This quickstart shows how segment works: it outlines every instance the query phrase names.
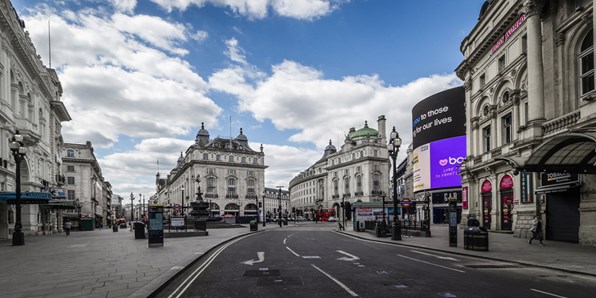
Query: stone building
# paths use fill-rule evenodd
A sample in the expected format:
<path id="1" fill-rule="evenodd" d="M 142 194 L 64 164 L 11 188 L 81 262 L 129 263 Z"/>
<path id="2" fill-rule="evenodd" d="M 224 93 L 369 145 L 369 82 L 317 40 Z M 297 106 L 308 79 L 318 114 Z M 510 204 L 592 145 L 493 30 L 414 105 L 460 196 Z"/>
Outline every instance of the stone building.
<path id="1" fill-rule="evenodd" d="M 64 215 L 77 225 L 80 217 L 94 220 L 95 228 L 101 223 L 105 226 L 110 225 L 112 218 L 111 203 L 112 197 L 111 184 L 103 177 L 101 169 L 95 156 L 92 144 L 88 140 L 85 144 L 65 143 L 62 156 L 63 166 L 63 171 L 66 182 L 64 189 L 67 200 L 76 202 L 77 208 L 70 210 Z"/>
<path id="2" fill-rule="evenodd" d="M 219 137 L 211 139 L 209 133 L 202 124 L 195 141 L 178 159 L 176 167 L 163 179 L 158 172 L 156 179 L 157 193 L 151 198 L 156 198 L 158 202 L 172 208 L 166 208 L 166 215 L 178 215 L 187 214 L 190 201 L 194 201 L 198 198 L 197 194 L 200 186 L 203 200 L 210 203 L 210 217 L 237 216 L 257 216 L 257 200 L 264 191 L 265 169 L 265 156 L 262 145 L 259 151 L 255 151 L 249 146 L 247 137 L 243 133 L 242 129 L 237 137 L 232 139 Z"/>
<path id="3" fill-rule="evenodd" d="M 338 151 L 330 141 L 321 159 L 292 179 L 289 185 L 291 206 L 296 208 L 298 214 L 312 217 L 312 211 L 324 208 L 335 208 L 338 215 L 339 207 L 343 200 L 351 203 L 359 201 L 363 202 L 382 201 L 381 195 L 389 190 L 389 161 L 386 136 L 386 122 L 385 115 L 380 115 L 377 121 L 377 129 L 370 128 L 366 121 L 363 127 L 359 129 L 351 128 L 346 136 L 344 143 Z"/>
<path id="4" fill-rule="evenodd" d="M 509 231 L 518 237 L 529 237 L 530 218 L 538 214 L 545 224 L 546 239 L 596 245 L 596 116 L 594 69 L 594 0 L 503 0 L 484 2 L 478 22 L 461 44 L 464 60 L 456 69 L 457 75 L 465 82 L 466 112 L 467 157 L 462 164 L 461 171 L 464 199 L 468 201 L 463 211 L 463 225 L 467 216 L 477 216 L 483 226 L 493 230 Z"/>
<path id="5" fill-rule="evenodd" d="M 61 101 L 62 87 L 56 72 L 43 64 L 33 45 L 25 26 L 25 22 L 19 18 L 10 1 L 0 0 L 0 191 L 3 195 L 0 199 L 0 239 L 11 238 L 15 223 L 16 209 L 14 204 L 7 202 L 15 197 L 16 181 L 16 163 L 9 146 L 9 139 L 18 131 L 24 138 L 24 158 L 20 164 L 21 192 L 53 194 L 51 201 L 56 201 L 63 198 L 59 187 L 62 182 L 61 170 L 62 122 L 71 120 L 70 115 Z M 22 227 L 25 235 L 54 233 L 61 229 L 61 205 L 47 200 L 40 200 L 33 205 L 31 201 L 21 205 Z"/>

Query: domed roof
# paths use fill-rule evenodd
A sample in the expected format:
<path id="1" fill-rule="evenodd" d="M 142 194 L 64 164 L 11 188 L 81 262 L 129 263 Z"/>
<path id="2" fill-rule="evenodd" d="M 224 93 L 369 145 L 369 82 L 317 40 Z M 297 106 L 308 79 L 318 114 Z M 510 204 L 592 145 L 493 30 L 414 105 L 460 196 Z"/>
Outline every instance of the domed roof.
<path id="1" fill-rule="evenodd" d="M 349 138 L 353 140 L 356 139 L 361 138 L 376 137 L 379 135 L 378 131 L 372 128 L 368 127 L 367 121 L 365 121 L 365 126 L 362 128 L 350 134 Z"/>
<path id="2" fill-rule="evenodd" d="M 241 141 L 247 141 L 247 137 L 243 134 L 243 130 L 244 129 L 240 128 L 240 133 L 236 138 L 236 140 Z"/>
<path id="3" fill-rule="evenodd" d="M 209 136 L 209 132 L 208 131 L 204 129 L 204 124 L 202 121 L 201 126 L 201 128 L 198 133 L 198 136 Z"/>
<path id="4" fill-rule="evenodd" d="M 329 140 L 329 144 L 330 145 L 326 146 L 325 151 L 332 150 L 336 150 L 336 147 L 333 145 L 332 144 L 331 140 Z"/>
<path id="5" fill-rule="evenodd" d="M 180 152 L 180 156 L 177 161 L 178 163 L 182 163 L 184 160 L 184 156 L 183 158 L 182 152 Z"/>

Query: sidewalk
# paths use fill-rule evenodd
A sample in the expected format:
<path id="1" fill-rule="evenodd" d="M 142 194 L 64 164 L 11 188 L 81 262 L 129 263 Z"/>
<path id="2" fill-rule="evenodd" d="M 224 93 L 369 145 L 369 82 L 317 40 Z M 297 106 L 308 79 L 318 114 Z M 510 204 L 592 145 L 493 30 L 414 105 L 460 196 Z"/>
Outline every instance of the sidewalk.
<path id="1" fill-rule="evenodd" d="M 164 247 L 149 248 L 147 239 L 134 240 L 134 233 L 127 229 L 121 229 L 117 232 L 107 229 L 83 232 L 72 232 L 68 237 L 64 233 L 44 236 L 25 236 L 25 246 L 12 246 L 10 240 L 0 241 L 0 255 L 3 259 L 0 263 L 0 297 L 146 297 L 185 267 L 213 248 L 222 243 L 250 232 L 248 225 L 244 228 L 218 229 L 209 229 L 209 236 L 174 238 L 164 238 Z M 266 229 L 276 227 L 267 224 Z M 258 230 L 264 230 L 261 225 Z"/>
<path id="2" fill-rule="evenodd" d="M 477 256 L 503 262 L 510 262 L 559 270 L 596 276 L 596 247 L 579 245 L 580 244 L 555 241 L 544 241 L 545 246 L 540 246 L 538 241 L 534 240 L 532 245 L 528 244 L 528 239 L 514 238 L 512 234 L 508 234 L 492 232 L 489 233 L 489 251 L 477 251 L 465 250 L 463 244 L 463 230 L 458 228 L 458 247 L 449 247 L 449 232 L 448 225 L 431 225 L 431 231 L 432 237 L 402 237 L 402 241 L 393 241 L 390 237 L 384 238 L 377 238 L 372 232 L 354 232 L 351 225 L 346 230 L 339 232 L 360 238 L 377 241 L 395 243 L 407 246 L 425 248 L 437 251 L 466 255 Z"/>

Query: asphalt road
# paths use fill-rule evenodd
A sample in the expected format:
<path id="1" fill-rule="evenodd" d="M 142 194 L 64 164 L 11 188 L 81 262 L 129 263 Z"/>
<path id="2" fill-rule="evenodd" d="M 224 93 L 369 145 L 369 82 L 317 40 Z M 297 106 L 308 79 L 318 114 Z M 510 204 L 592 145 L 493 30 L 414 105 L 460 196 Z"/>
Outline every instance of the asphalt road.
<path id="1" fill-rule="evenodd" d="M 593 297 L 596 292 L 596 278 L 559 272 L 545 269 L 526 267 L 505 262 L 498 262 L 441 253 L 356 239 L 335 233 L 320 224 L 271 230 L 250 235 L 229 243 L 215 250 L 173 281 L 159 293 L 157 297 L 377 297 Z"/>

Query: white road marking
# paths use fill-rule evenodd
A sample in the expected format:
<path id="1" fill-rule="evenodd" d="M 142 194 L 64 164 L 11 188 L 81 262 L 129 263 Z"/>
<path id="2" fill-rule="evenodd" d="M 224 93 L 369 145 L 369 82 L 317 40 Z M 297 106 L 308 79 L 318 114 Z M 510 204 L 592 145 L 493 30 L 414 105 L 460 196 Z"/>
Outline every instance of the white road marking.
<path id="1" fill-rule="evenodd" d="M 322 257 L 318 256 L 302 256 L 302 258 L 307 259 L 319 259 Z"/>
<path id="2" fill-rule="evenodd" d="M 409 257 L 403 255 L 397 254 L 398 256 L 415 261 L 438 267 L 454 271 L 462 273 L 465 273 L 465 271 L 460 270 L 444 266 L 432 263 L 417 259 Z"/>
<path id="3" fill-rule="evenodd" d="M 283 243 L 285 246 L 286 244 L 286 242 L 287 238 L 284 238 Z"/>
<path id="4" fill-rule="evenodd" d="M 568 297 L 558 295 L 551 293 L 543 291 L 542 291 L 535 289 L 529 289 L 532 291 L 555 297 L 563 298 L 567 298 Z"/>
<path id="5" fill-rule="evenodd" d="M 340 286 L 345 290 L 351 295 L 354 297 L 360 296 L 354 292 L 344 284 L 329 274 L 319 268 L 313 264 L 310 265 L 312 266 L 320 272 L 322 273 L 332 280 Z"/>
<path id="6" fill-rule="evenodd" d="M 74 244 L 67 247 L 69 248 L 83 248 L 89 245 L 87 244 L 89 243 L 86 243 L 82 244 Z"/>
<path id="7" fill-rule="evenodd" d="M 360 258 L 356 256 L 350 254 L 346 252 L 339 250 L 335 250 L 338 252 L 346 255 L 349 257 L 342 257 L 337 259 L 337 260 L 346 261 L 352 261 L 359 260 Z"/>
<path id="8" fill-rule="evenodd" d="M 302 257 L 301 256 L 288 247 L 286 246 L 287 249 L 296 256 L 298 257 Z"/>
<path id="9" fill-rule="evenodd" d="M 441 259 L 456 261 L 460 261 L 456 259 L 451 257 L 445 257 L 437 255 L 432 255 L 434 254 L 427 253 L 420 251 L 415 250 L 411 250 L 411 252 L 412 252 L 424 255 L 435 257 Z"/>
<path id="10" fill-rule="evenodd" d="M 241 262 L 242 264 L 251 265 L 251 266 L 255 263 L 259 263 L 264 261 L 264 252 L 257 252 L 258 260 L 256 260 L 252 259 L 247 261 Z"/>

